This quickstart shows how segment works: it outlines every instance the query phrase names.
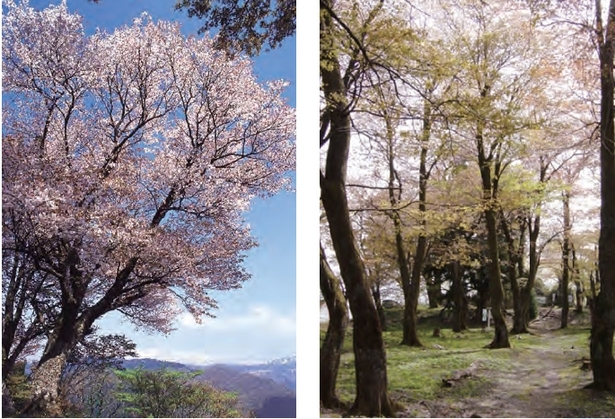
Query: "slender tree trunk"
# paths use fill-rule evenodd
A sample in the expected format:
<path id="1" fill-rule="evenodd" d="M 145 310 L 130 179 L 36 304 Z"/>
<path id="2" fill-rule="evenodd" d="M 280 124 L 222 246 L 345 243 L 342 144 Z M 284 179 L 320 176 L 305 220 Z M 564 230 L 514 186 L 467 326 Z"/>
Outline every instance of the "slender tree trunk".
<path id="1" fill-rule="evenodd" d="M 528 218 L 527 222 L 527 226 L 529 230 L 529 263 L 528 280 L 525 286 L 520 289 L 520 303 L 519 307 L 522 320 L 526 330 L 529 324 L 530 318 L 531 293 L 536 281 L 539 262 L 539 251 L 537 243 L 540 230 L 540 226 L 541 218 L 540 213 L 541 205 L 539 205 L 537 209 L 537 214 L 534 216 L 533 223 L 531 218 Z M 545 181 L 547 165 L 542 163 L 540 176 L 541 182 Z"/>
<path id="2" fill-rule="evenodd" d="M 529 231 L 529 262 L 528 279 L 524 287 L 520 287 L 519 300 L 518 308 L 515 306 L 515 327 L 523 325 L 524 333 L 528 333 L 528 328 L 530 320 L 530 315 L 531 295 L 536 281 L 539 262 L 539 249 L 537 243 L 540 231 L 541 219 L 540 215 L 542 204 L 543 203 L 539 202 L 536 209 L 534 217 L 529 217 L 526 221 L 526 225 Z M 548 165 L 541 156 L 540 181 L 543 185 L 546 181 L 546 174 Z M 520 314 L 517 317 L 517 308 Z"/>
<path id="3" fill-rule="evenodd" d="M 382 303 L 380 288 L 380 284 L 379 280 L 374 280 L 371 285 L 371 291 L 376 307 L 379 317 L 381 325 L 383 331 L 387 331 L 387 325 L 385 312 Z"/>
<path id="4" fill-rule="evenodd" d="M 396 208 L 401 198 L 402 183 L 395 168 L 394 131 L 391 121 L 386 110 L 384 110 L 384 118 L 386 125 L 387 160 L 389 172 L 388 188 L 389 202 L 392 208 L 389 215 L 393 222 L 395 235 L 396 260 L 398 265 L 404 298 L 404 306 L 402 324 L 402 339 L 401 344 L 411 346 L 422 346 L 418 336 L 417 323 L 418 292 L 416 291 L 417 285 L 414 281 L 414 271 L 411 273 L 409 266 L 408 253 L 405 246 L 402 231 L 402 222 L 399 211 Z"/>
<path id="5" fill-rule="evenodd" d="M 600 290 L 595 302 L 592 318 L 592 328 L 590 342 L 590 352 L 593 375 L 593 388 L 601 390 L 605 390 L 615 393 L 615 360 L 613 356 L 613 339 L 615 328 L 615 256 L 615 197 L 615 136 L 613 94 L 614 87 L 613 72 L 615 33 L 615 0 L 610 1 L 606 32 L 602 25 L 601 0 L 595 1 L 597 23 L 596 34 L 598 39 L 601 77 L 600 159 L 601 165 L 601 207 L 600 216 L 601 224 L 599 242 L 599 272 Z"/>
<path id="6" fill-rule="evenodd" d="M 330 268 L 325 256 L 324 250 L 321 245 L 320 250 L 320 288 L 326 303 L 329 314 L 329 322 L 324 341 L 320 350 L 320 400 L 323 406 L 327 408 L 337 408 L 341 407 L 340 401 L 336 394 L 336 384 L 340 362 L 340 358 L 348 322 L 347 303 L 341 288 L 339 281 Z"/>
<path id="7" fill-rule="evenodd" d="M 382 331 L 378 315 L 371 293 L 364 265 L 359 252 L 352 227 L 345 188 L 346 172 L 350 143 L 351 125 L 345 86 L 342 78 L 337 54 L 334 48 L 321 48 L 321 73 L 322 87 L 326 103 L 329 123 L 329 136 L 325 172 L 321 177 L 321 197 L 330 229 L 332 242 L 346 291 L 353 319 L 353 349 L 355 357 L 356 398 L 348 413 L 357 416 L 394 416 L 393 407 L 388 394 L 386 355 Z M 337 36 L 331 16 L 327 11 L 333 8 L 332 0 L 322 0 L 321 5 L 321 38 L 330 39 Z"/>
<path id="8" fill-rule="evenodd" d="M 571 257 L 571 234 L 570 201 L 570 195 L 568 191 L 564 191 L 563 196 L 563 211 L 564 233 L 562 252 L 562 276 L 560 292 L 562 300 L 561 323 L 561 329 L 567 328 L 569 309 L 568 291 L 570 280 L 570 271 L 571 265 L 570 261 Z"/>
<path id="9" fill-rule="evenodd" d="M 395 230 L 396 252 L 398 266 L 399 268 L 404 298 L 404 306 L 402 324 L 402 339 L 401 344 L 411 346 L 422 346 L 417 334 L 417 317 L 416 313 L 418 302 L 418 295 L 415 296 L 414 288 L 412 282 L 401 231 L 401 221 L 397 212 L 392 214 Z"/>
<path id="10" fill-rule="evenodd" d="M 419 163 L 419 212 L 421 216 L 421 232 L 417 240 L 417 244 L 414 257 L 411 280 L 408 289 L 406 301 L 406 307 L 404 311 L 404 332 L 401 344 L 412 346 L 422 346 L 417 331 L 417 314 L 418 302 L 420 291 L 420 281 L 427 250 L 427 237 L 425 232 L 426 226 L 426 212 L 427 184 L 429 177 L 429 172 L 427 168 L 427 160 L 428 146 L 431 135 L 431 125 L 432 111 L 430 102 L 426 99 L 424 102 L 420 160 Z"/>
<path id="11" fill-rule="evenodd" d="M 579 270 L 578 266 L 577 261 L 576 251 L 573 243 L 571 248 L 572 252 L 572 270 L 574 279 L 575 289 L 575 313 L 583 313 L 583 300 L 584 290 L 583 285 L 579 278 Z"/>
<path id="12" fill-rule="evenodd" d="M 404 334 L 402 344 L 413 346 L 423 346 L 418 337 L 417 318 L 418 301 L 420 292 L 420 283 L 422 267 L 425 256 L 427 244 L 427 240 L 425 235 L 420 235 L 418 239 L 415 254 L 409 293 L 404 312 L 405 323 L 409 326 L 407 330 L 404 326 Z"/>
<path id="13" fill-rule="evenodd" d="M 575 312 L 578 313 L 583 313 L 583 295 L 584 293 L 582 283 L 579 281 L 575 281 L 576 293 L 575 291 L 576 299 L 576 303 Z"/>
<path id="14" fill-rule="evenodd" d="M 452 330 L 457 333 L 466 329 L 465 313 L 464 294 L 462 279 L 461 265 L 459 261 L 455 261 L 451 263 L 452 279 L 453 277 L 452 285 L 453 299 L 454 305 Z"/>
<path id="15" fill-rule="evenodd" d="M 479 169 L 481 176 L 483 197 L 482 202 L 484 209 L 485 220 L 488 236 L 489 274 L 489 290 L 491 298 L 491 310 L 494 322 L 494 337 L 488 347 L 493 349 L 510 347 L 503 308 L 504 298 L 504 291 L 501 276 L 499 248 L 498 242 L 497 215 L 499 211 L 497 201 L 498 179 L 500 162 L 494 160 L 492 154 L 486 155 L 483 134 L 484 122 L 479 121 L 477 125 L 476 144 L 477 148 Z M 485 86 L 481 91 L 481 97 L 487 97 L 489 93 L 489 87 Z M 502 145 L 495 144 L 495 150 Z"/>

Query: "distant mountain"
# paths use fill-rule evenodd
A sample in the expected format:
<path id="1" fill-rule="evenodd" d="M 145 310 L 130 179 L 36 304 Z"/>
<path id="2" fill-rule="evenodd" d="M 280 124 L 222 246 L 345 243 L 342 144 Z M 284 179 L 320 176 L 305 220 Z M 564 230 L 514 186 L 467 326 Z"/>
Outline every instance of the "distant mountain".
<path id="1" fill-rule="evenodd" d="M 127 359 L 123 360 L 123 367 L 127 369 L 135 369 L 140 367 L 146 370 L 156 370 L 165 368 L 174 370 L 182 372 L 189 372 L 194 371 L 201 368 L 197 368 L 180 363 L 160 360 L 148 358 L 136 358 L 134 359 Z"/>
<path id="2" fill-rule="evenodd" d="M 246 372 L 266 378 L 269 378 L 282 384 L 296 392 L 296 357 L 286 357 L 267 362 L 267 363 L 243 365 L 231 364 L 224 364 L 224 366 L 240 371 Z"/>
<path id="3" fill-rule="evenodd" d="M 268 399 L 279 397 L 288 398 L 294 400 L 295 396 L 294 391 L 284 385 L 269 378 L 246 372 L 234 367 L 223 365 L 204 366 L 203 374 L 197 377 L 198 380 L 206 381 L 215 387 L 225 391 L 236 392 L 239 400 L 246 411 L 252 411 L 256 412 L 263 407 Z"/>
<path id="4" fill-rule="evenodd" d="M 256 411 L 256 417 L 263 418 L 296 418 L 296 397 L 273 397 L 266 400 L 262 407 Z"/>
<path id="5" fill-rule="evenodd" d="M 219 364 L 204 366 L 192 365 L 146 358 L 123 360 L 123 366 L 128 369 L 141 367 L 150 370 L 165 368 L 185 372 L 196 371 L 198 370 L 204 372 L 195 378 L 198 380 L 208 382 L 213 386 L 223 391 L 236 392 L 245 412 L 254 411 L 258 417 L 295 417 L 296 405 L 295 391 L 296 381 L 296 359 L 292 357 L 279 359 L 265 363 L 252 365 L 230 364 Z"/>

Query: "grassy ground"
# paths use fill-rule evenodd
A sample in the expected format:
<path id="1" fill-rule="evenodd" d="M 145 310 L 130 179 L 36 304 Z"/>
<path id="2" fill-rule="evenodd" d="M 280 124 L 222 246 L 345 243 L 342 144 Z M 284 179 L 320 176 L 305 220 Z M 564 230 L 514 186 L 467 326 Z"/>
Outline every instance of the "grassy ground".
<path id="1" fill-rule="evenodd" d="M 553 319 L 534 322 L 531 335 L 511 336 L 511 349 L 488 350 L 483 348 L 492 340 L 492 331 L 482 332 L 481 328 L 472 328 L 462 333 L 453 333 L 448 326 L 440 324 L 437 310 L 421 310 L 418 331 L 424 348 L 411 348 L 399 345 L 402 337 L 400 309 L 387 310 L 389 331 L 383 333 L 387 350 L 389 389 L 392 398 L 405 407 L 399 417 L 468 417 L 475 415 L 486 417 L 615 417 L 615 397 L 598 394 L 581 388 L 591 381 L 591 373 L 580 369 L 582 357 L 587 358 L 589 329 L 584 317 L 571 321 L 572 325 L 566 330 L 555 329 Z M 345 341 L 338 383 L 338 394 L 342 400 L 351 403 L 354 398 L 354 369 L 352 347 L 352 334 L 350 330 Z M 455 371 L 465 370 L 473 366 L 473 374 L 454 383 L 453 387 L 443 387 L 443 379 L 449 379 Z M 343 412 L 323 411 L 322 416 L 337 417 Z M 432 337 L 435 327 L 441 328 L 441 337 Z M 322 339 L 326 325 L 321 332 Z"/>

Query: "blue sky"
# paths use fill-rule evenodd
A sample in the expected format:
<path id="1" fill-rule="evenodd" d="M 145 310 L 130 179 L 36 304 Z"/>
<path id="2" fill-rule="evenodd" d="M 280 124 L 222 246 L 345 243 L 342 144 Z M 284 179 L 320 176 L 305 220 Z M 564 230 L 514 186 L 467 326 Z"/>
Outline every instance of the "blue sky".
<path id="1" fill-rule="evenodd" d="M 253 276 L 242 289 L 210 294 L 216 297 L 219 306 L 215 319 L 207 319 L 199 326 L 188 316 L 178 319 L 176 331 L 167 336 L 136 331 L 117 314 L 109 314 L 97 323 L 103 333 L 123 333 L 136 342 L 140 356 L 198 364 L 219 362 L 238 363 L 255 363 L 295 354 L 296 321 L 295 308 L 296 297 L 295 264 L 295 193 L 283 192 L 267 200 L 256 200 L 245 217 L 260 245 L 249 253 L 244 266 Z M 91 34 L 97 27 L 111 32 L 114 28 L 130 23 L 145 10 L 155 20 L 163 19 L 182 22 L 182 29 L 185 34 L 196 34 L 200 25 L 197 19 L 188 19 L 186 13 L 174 10 L 175 0 L 123 0 L 121 9 L 117 0 L 102 0 L 98 5 L 85 0 L 67 0 L 69 9 L 83 16 L 86 33 Z M 254 59 L 254 70 L 260 80 L 283 79 L 291 83 L 285 93 L 289 104 L 295 107 L 295 38 L 293 37 L 276 50 L 262 54 Z M 59 4 L 61 0 L 30 0 L 30 6 L 40 10 L 50 4 Z"/>

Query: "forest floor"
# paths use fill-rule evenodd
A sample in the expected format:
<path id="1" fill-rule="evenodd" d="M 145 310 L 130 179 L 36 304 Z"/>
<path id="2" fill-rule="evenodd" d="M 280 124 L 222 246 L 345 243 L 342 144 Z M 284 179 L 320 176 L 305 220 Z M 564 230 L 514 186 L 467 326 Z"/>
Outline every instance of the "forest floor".
<path id="1" fill-rule="evenodd" d="M 437 314 L 439 310 L 425 310 L 420 313 L 419 325 L 422 348 L 401 347 L 401 310 L 388 310 L 388 330 L 384 335 L 387 352 L 389 387 L 390 395 L 400 408 L 399 417 L 615 417 L 615 397 L 582 388 L 592 381 L 591 371 L 582 368 L 589 356 L 589 314 L 571 314 L 568 329 L 560 329 L 559 310 L 543 309 L 539 318 L 530 325 L 530 334 L 510 336 L 512 349 L 491 350 L 483 348 L 492 340 L 492 333 L 471 327 L 463 333 L 453 333 L 447 325 L 441 323 Z M 343 402 L 351 403 L 354 397 L 354 370 L 352 348 L 352 335 L 350 331 L 345 341 L 338 381 L 338 393 Z M 321 409 L 321 417 L 341 417 L 342 411 Z M 441 328 L 441 337 L 432 337 L 435 327 Z M 453 385 L 445 385 L 444 380 Z"/>

